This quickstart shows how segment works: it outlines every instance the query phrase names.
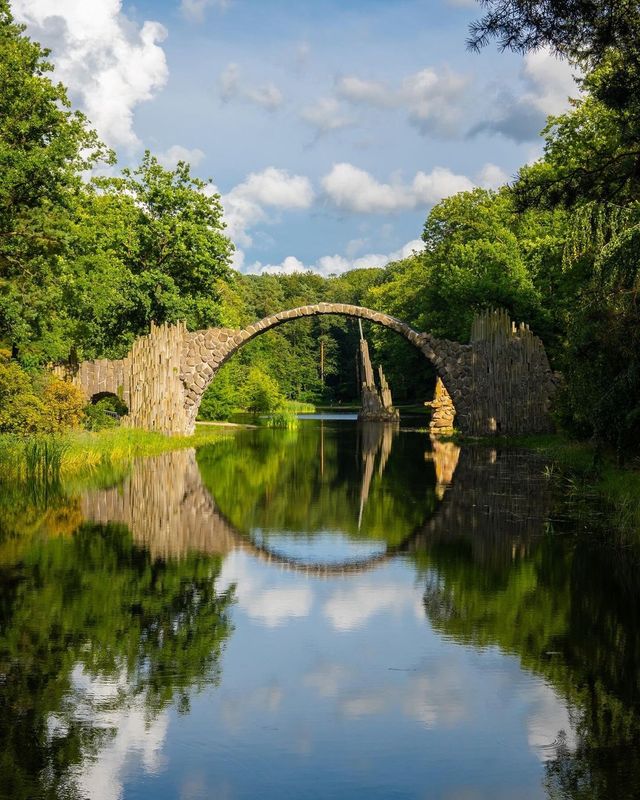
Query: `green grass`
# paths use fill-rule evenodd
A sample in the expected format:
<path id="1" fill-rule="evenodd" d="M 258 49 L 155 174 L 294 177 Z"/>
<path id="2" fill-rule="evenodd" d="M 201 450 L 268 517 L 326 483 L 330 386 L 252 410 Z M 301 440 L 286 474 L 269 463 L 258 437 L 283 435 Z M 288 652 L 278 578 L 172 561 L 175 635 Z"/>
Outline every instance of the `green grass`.
<path id="1" fill-rule="evenodd" d="M 42 437 L 22 439 L 16 436 L 0 435 L 0 481 L 30 480 L 31 475 L 42 469 L 49 469 L 54 466 L 57 474 L 67 477 L 125 464 L 137 457 L 155 455 L 186 447 L 195 447 L 216 441 L 230 434 L 222 428 L 197 428 L 193 436 L 167 436 L 163 434 L 124 428 L 109 429 L 98 432 L 81 431 L 68 433 L 46 441 Z"/>
<path id="2" fill-rule="evenodd" d="M 316 413 L 316 406 L 310 403 L 302 402 L 300 401 L 288 400 L 284 403 L 282 411 L 287 414 Z"/>

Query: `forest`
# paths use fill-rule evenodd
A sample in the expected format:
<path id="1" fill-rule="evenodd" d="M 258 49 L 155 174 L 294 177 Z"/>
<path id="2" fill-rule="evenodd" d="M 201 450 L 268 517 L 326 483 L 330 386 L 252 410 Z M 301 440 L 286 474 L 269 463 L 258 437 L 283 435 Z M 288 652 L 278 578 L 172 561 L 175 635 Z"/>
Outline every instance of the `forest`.
<path id="1" fill-rule="evenodd" d="M 576 88 L 569 112 L 547 120 L 542 158 L 522 167 L 512 182 L 496 191 L 477 189 L 448 197 L 427 211 L 422 234 L 425 249 L 399 262 L 327 277 L 313 273 L 244 275 L 230 267 L 235 244 L 225 235 L 224 210 L 211 182 L 194 176 L 187 162 L 168 170 L 147 150 L 137 166 L 118 169 L 116 155 L 102 143 L 86 117 L 71 106 L 66 88 L 57 82 L 48 51 L 30 38 L 13 18 L 8 0 L 0 1 L 0 432 L 30 433 L 77 422 L 83 414 L 78 399 L 52 385 L 45 366 L 70 358 L 122 357 L 151 323 L 186 321 L 188 328 L 244 325 L 276 311 L 321 301 L 348 302 L 381 310 L 433 335 L 467 342 L 474 313 L 487 308 L 504 308 L 543 339 L 553 367 L 564 375 L 555 411 L 559 425 L 575 436 L 608 445 L 624 456 L 640 451 L 640 202 L 640 13 L 636 3 L 622 2 L 604 19 L 601 0 L 572 0 L 543 4 L 546 12 L 533 14 L 530 3 L 492 0 L 470 31 L 468 45 L 478 50 L 495 40 L 501 48 L 524 52 L 544 46 L 575 65 Z M 253 341 L 223 368 L 205 397 L 201 411 L 205 418 L 222 419 L 238 408 L 277 407 L 288 400 L 316 404 L 352 403 L 358 397 L 355 363 L 358 330 L 352 321 L 325 317 L 291 323 Z M 418 352 L 392 333 L 367 329 L 374 362 L 382 364 L 399 403 L 423 402 L 432 392 L 434 378 Z"/>

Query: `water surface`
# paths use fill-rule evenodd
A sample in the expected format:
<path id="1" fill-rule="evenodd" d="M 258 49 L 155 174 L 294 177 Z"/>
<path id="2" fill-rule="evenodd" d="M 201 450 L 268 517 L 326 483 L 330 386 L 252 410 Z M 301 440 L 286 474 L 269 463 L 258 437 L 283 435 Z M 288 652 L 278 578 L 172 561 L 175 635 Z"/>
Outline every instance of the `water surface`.
<path id="1" fill-rule="evenodd" d="M 247 430 L 214 445 L 138 461 L 118 480 L 42 502 L 28 492 L 0 499 L 0 796 L 10 798 L 382 798 L 465 800 L 504 798 L 632 798 L 640 796 L 639 571 L 633 555 L 606 547 L 584 521 L 563 513 L 539 458 L 521 451 L 459 447 L 431 440 L 423 433 L 324 418 L 303 421 L 298 431 Z"/>

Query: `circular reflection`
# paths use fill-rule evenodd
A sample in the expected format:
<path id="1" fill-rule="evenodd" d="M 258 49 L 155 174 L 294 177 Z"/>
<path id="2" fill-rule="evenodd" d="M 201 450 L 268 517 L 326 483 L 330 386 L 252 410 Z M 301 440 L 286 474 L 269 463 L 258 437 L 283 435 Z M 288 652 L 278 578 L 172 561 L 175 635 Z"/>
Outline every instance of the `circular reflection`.
<path id="1" fill-rule="evenodd" d="M 425 436 L 417 433 L 400 433 L 396 427 L 382 424 L 370 424 L 356 427 L 323 420 L 306 420 L 294 431 L 254 430 L 240 433 L 231 440 L 198 450 L 197 459 L 202 480 L 214 500 L 216 509 L 241 540 L 241 545 L 267 560 L 278 562 L 288 567 L 332 573 L 365 569 L 398 552 L 410 537 L 433 515 L 444 494 L 439 473 Z"/>

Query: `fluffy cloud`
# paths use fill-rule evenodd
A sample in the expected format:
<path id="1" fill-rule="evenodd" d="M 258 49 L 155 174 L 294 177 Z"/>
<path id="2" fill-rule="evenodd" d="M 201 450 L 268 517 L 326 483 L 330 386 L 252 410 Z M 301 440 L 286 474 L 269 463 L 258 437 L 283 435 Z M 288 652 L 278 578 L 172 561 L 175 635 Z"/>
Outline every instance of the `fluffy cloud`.
<path id="1" fill-rule="evenodd" d="M 474 126 L 469 133 L 470 137 L 479 133 L 498 133 L 519 143 L 535 140 L 544 126 L 548 115 L 556 115 L 565 111 L 569 106 L 568 98 L 579 93 L 573 76 L 575 71 L 567 62 L 559 59 L 547 50 L 543 49 L 525 55 L 521 72 L 521 77 L 525 85 L 525 92 L 519 96 L 507 91 L 500 91 L 494 102 L 495 113 L 489 118 Z"/>
<path id="2" fill-rule="evenodd" d="M 507 183 L 510 177 L 497 165 L 490 163 L 486 163 L 479 172 L 477 176 L 477 182 L 482 188 L 489 189 L 497 189 Z"/>
<path id="3" fill-rule="evenodd" d="M 173 169 L 179 161 L 187 161 L 194 169 L 202 161 L 205 155 L 203 151 L 197 148 L 191 149 L 178 145 L 173 145 L 164 152 L 158 153 L 157 157 L 159 162 L 167 169 Z"/>
<path id="4" fill-rule="evenodd" d="M 140 28 L 123 14 L 121 0 L 103 0 L 89 3 L 84 0 L 15 0 L 12 4 L 16 17 L 27 24 L 30 34 L 52 48 L 57 78 L 66 84 L 104 140 L 114 147 L 136 148 L 140 142 L 133 129 L 133 112 L 138 103 L 151 99 L 167 82 L 168 70 L 165 55 L 160 45 L 167 35 L 166 29 L 157 22 L 145 21 Z"/>
<path id="5" fill-rule="evenodd" d="M 543 49 L 529 53 L 525 56 L 522 75 L 531 88 L 531 92 L 528 96 L 533 104 L 546 115 L 556 115 L 564 112 L 569 106 L 568 97 L 577 94 L 577 88 L 574 78 L 575 69 L 570 66 L 566 61 L 559 59 L 547 50 Z"/>
<path id="6" fill-rule="evenodd" d="M 415 252 L 419 252 L 424 249 L 424 243 L 420 240 L 412 240 L 397 250 L 388 254 L 372 253 L 355 258 L 348 258 L 338 254 L 321 256 L 315 264 L 306 265 L 295 256 L 288 256 L 279 264 L 263 264 L 257 261 L 244 270 L 249 273 L 262 274 L 292 274 L 298 272 L 313 271 L 326 276 L 334 274 L 340 274 L 352 269 L 361 269 L 375 267 L 381 267 L 391 262 L 406 258 Z"/>
<path id="7" fill-rule="evenodd" d="M 348 163 L 336 164 L 322 180 L 322 186 L 327 199 L 340 210 L 358 213 L 390 213 L 430 206 L 457 192 L 471 190 L 476 185 L 486 188 L 498 188 L 509 179 L 498 165 L 486 163 L 479 172 L 474 182 L 465 176 L 456 174 L 439 166 L 428 173 L 418 171 L 411 182 L 405 183 L 398 180 L 388 183 L 380 183 L 371 174 Z M 260 223 L 276 221 L 269 215 L 272 210 L 307 210 L 314 202 L 314 190 L 308 178 L 270 166 L 261 172 L 251 174 L 222 198 L 229 235 L 240 248 L 252 246 L 251 229 Z M 355 257 L 365 249 L 366 240 L 354 239 L 349 242 L 344 254 L 329 254 L 319 257 L 315 263 L 305 263 L 295 255 L 287 255 L 280 263 L 264 263 L 257 261 L 245 266 L 245 257 L 241 248 L 235 252 L 234 267 L 244 272 L 258 274 L 272 273 L 289 274 L 311 270 L 323 275 L 340 274 L 349 270 L 383 266 L 388 263 L 405 258 L 425 247 L 421 240 L 412 240 L 393 252 L 371 252 Z M 206 191 L 217 192 L 217 187 L 211 186 Z"/>
<path id="8" fill-rule="evenodd" d="M 248 230 L 258 223 L 269 220 L 267 209 L 304 209 L 310 206 L 314 198 L 314 192 L 309 180 L 306 176 L 292 175 L 285 170 L 270 167 L 260 172 L 251 174 L 244 180 L 221 198 L 229 235 L 233 241 L 241 246 L 249 246 L 252 240 Z M 212 186 L 212 191 L 218 191 Z"/>
<path id="9" fill-rule="evenodd" d="M 397 105 L 397 95 L 391 87 L 384 83 L 372 80 L 367 80 L 352 75 L 339 77 L 336 81 L 336 92 L 343 98 L 353 103 L 367 104 L 382 108 L 391 107 Z"/>
<path id="10" fill-rule="evenodd" d="M 433 204 L 450 195 L 473 188 L 473 183 L 465 176 L 456 174 L 445 168 L 436 167 L 430 173 L 418 172 L 410 184 L 404 184 L 398 180 L 391 183 L 380 183 L 369 173 L 349 163 L 340 163 L 334 165 L 330 172 L 322 179 L 322 186 L 328 198 L 341 210 L 359 213 L 390 213 Z"/>
<path id="11" fill-rule="evenodd" d="M 439 73 L 431 68 L 426 68 L 404 78 L 399 86 L 393 87 L 384 82 L 363 79 L 354 75 L 342 76 L 336 80 L 336 92 L 340 98 L 352 104 L 372 106 L 379 109 L 402 108 L 407 111 L 409 122 L 423 134 L 451 135 L 458 129 L 462 113 L 462 101 L 469 84 L 468 78 L 446 69 Z"/>
<path id="12" fill-rule="evenodd" d="M 239 100 L 253 104 L 272 112 L 280 108 L 285 100 L 279 88 L 271 82 L 265 84 L 253 86 L 243 82 L 238 64 L 229 63 L 221 75 L 219 81 L 220 96 L 224 103 Z"/>
<path id="13" fill-rule="evenodd" d="M 128 683 L 124 671 L 116 681 L 105 681 L 89 676 L 79 664 L 72 672 L 72 683 L 75 690 L 74 700 L 78 719 L 91 719 L 96 727 L 112 733 L 93 758 L 87 759 L 80 765 L 77 775 L 78 787 L 82 796 L 95 798 L 95 800 L 117 800 L 122 797 L 127 768 L 134 758 L 140 760 L 145 773 L 149 775 L 157 774 L 162 766 L 162 755 L 169 723 L 168 712 L 162 712 L 151 719 L 143 699 L 137 698 L 123 707 L 118 702 L 119 694 L 126 694 Z M 58 719 L 50 716 L 49 729 L 55 731 L 58 726 Z"/>
<path id="14" fill-rule="evenodd" d="M 189 19 L 193 21 L 203 21 L 205 12 L 208 7 L 217 7 L 222 12 L 231 6 L 231 0 L 181 0 L 181 9 L 184 15 Z"/>
<path id="15" fill-rule="evenodd" d="M 461 120 L 463 110 L 460 102 L 468 86 L 468 79 L 447 70 L 440 74 L 431 69 L 425 69 L 405 79 L 401 93 L 406 102 L 409 114 L 409 121 L 423 134 L 432 133 L 445 136 L 455 133 Z"/>
<path id="16" fill-rule="evenodd" d="M 419 589 L 392 584 L 386 585 L 360 584 L 351 589 L 337 590 L 323 606 L 323 615 L 334 629 L 341 632 L 361 628 L 368 623 L 373 616 L 382 613 L 402 614 L 409 608 L 414 610 L 420 620 L 424 615 Z"/>
<path id="17" fill-rule="evenodd" d="M 317 135 L 323 135 L 349 126 L 354 123 L 354 119 L 346 113 L 339 102 L 335 98 L 329 97 L 319 99 L 315 104 L 303 108 L 300 114 L 301 119 L 316 130 Z"/>

